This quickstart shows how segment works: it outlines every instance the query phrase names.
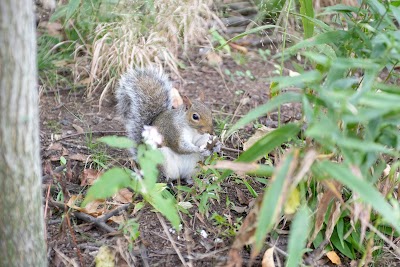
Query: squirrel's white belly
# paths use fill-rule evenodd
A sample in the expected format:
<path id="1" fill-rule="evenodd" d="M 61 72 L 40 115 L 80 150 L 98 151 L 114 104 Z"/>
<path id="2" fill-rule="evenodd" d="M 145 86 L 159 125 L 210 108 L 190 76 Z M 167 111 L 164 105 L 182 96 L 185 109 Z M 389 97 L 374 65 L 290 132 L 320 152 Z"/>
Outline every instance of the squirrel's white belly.
<path id="1" fill-rule="evenodd" d="M 179 178 L 185 180 L 191 180 L 192 176 L 196 173 L 196 167 L 197 163 L 201 160 L 201 156 L 199 153 L 185 154 L 179 154 L 175 152 L 171 149 L 167 147 L 161 147 L 160 150 L 163 154 L 164 158 L 164 163 L 162 167 L 164 174 L 167 180 L 176 180 Z"/>

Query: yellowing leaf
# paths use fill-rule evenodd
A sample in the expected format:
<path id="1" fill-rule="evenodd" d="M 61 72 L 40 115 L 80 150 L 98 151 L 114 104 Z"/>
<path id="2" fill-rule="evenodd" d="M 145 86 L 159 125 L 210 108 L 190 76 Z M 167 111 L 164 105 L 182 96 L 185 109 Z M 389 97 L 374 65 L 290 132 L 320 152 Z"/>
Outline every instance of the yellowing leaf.
<path id="1" fill-rule="evenodd" d="M 329 259 L 330 261 L 336 265 L 341 265 L 341 261 L 339 257 L 336 253 L 335 251 L 330 251 L 326 253 L 326 255 Z"/>
<path id="2" fill-rule="evenodd" d="M 287 200 L 285 204 L 284 211 L 286 215 L 294 214 L 299 206 L 300 204 L 300 193 L 298 189 L 296 188 L 294 188 L 289 195 Z"/>
<path id="3" fill-rule="evenodd" d="M 262 267 L 275 267 L 273 254 L 274 250 L 274 247 L 270 247 L 272 248 L 267 249 L 264 254 L 263 256 L 262 263 Z"/>
<path id="4" fill-rule="evenodd" d="M 113 199 L 117 201 L 125 204 L 128 203 L 132 202 L 133 194 L 134 193 L 125 188 L 124 188 L 120 190 L 114 195 Z"/>
<path id="5" fill-rule="evenodd" d="M 266 127 L 267 126 L 263 126 L 259 128 L 258 128 L 254 134 L 254 135 L 249 138 L 243 145 L 243 149 L 245 152 L 249 148 L 255 143 L 263 137 L 270 132 L 274 130 L 274 129 Z"/>

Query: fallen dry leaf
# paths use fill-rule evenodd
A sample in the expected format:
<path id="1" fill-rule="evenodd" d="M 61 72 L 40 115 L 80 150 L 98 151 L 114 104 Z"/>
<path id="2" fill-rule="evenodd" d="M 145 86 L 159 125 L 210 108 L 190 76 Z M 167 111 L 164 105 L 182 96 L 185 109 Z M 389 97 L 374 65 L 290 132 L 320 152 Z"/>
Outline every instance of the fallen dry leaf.
<path id="1" fill-rule="evenodd" d="M 248 49 L 246 47 L 230 42 L 229 41 L 229 46 L 238 51 L 244 54 L 247 54 L 248 53 Z"/>
<path id="2" fill-rule="evenodd" d="M 336 253 L 335 251 L 330 251 L 326 253 L 326 255 L 329 259 L 330 261 L 336 265 L 341 265 L 341 261 L 339 257 Z"/>
<path id="3" fill-rule="evenodd" d="M 97 217 L 103 214 L 107 211 L 105 205 L 105 201 L 99 200 L 94 200 L 96 201 L 89 202 L 81 211 L 85 213 L 89 214 L 95 217 Z"/>
<path id="4" fill-rule="evenodd" d="M 263 126 L 259 128 L 258 128 L 254 134 L 254 135 L 249 138 L 243 145 L 243 150 L 245 151 L 249 148 L 255 143 L 263 137 L 270 132 L 274 130 L 273 128 L 265 127 L 267 126 Z"/>
<path id="5" fill-rule="evenodd" d="M 103 172 L 98 170 L 92 169 L 84 169 L 81 176 L 81 186 L 89 185 L 93 185 L 94 181 L 100 177 Z"/>
<path id="6" fill-rule="evenodd" d="M 274 247 L 270 247 L 272 248 L 267 249 L 264 254 L 263 256 L 262 263 L 262 267 L 275 267 L 273 254 L 274 252 Z"/>
<path id="7" fill-rule="evenodd" d="M 74 160 L 84 162 L 89 162 L 91 161 L 89 157 L 91 156 L 87 155 L 78 153 L 76 154 L 70 155 L 69 158 L 70 160 Z"/>
<path id="8" fill-rule="evenodd" d="M 84 132 L 83 128 L 78 125 L 74 124 L 72 124 L 72 127 L 76 130 L 78 134 L 84 134 L 85 130 Z"/>
<path id="9" fill-rule="evenodd" d="M 120 215 L 116 216 L 112 216 L 110 219 L 109 217 L 109 220 L 114 222 L 118 224 L 120 224 L 124 222 L 125 222 L 125 218 L 124 215 Z"/>
<path id="10" fill-rule="evenodd" d="M 116 201 L 120 202 L 124 204 L 130 203 L 132 202 L 133 192 L 129 191 L 129 190 L 125 188 L 120 190 L 114 195 L 113 199 Z"/>
<path id="11" fill-rule="evenodd" d="M 53 143 L 51 144 L 50 144 L 48 148 L 47 149 L 47 150 L 62 151 L 63 147 L 62 144 L 58 143 Z"/>
<path id="12" fill-rule="evenodd" d="M 107 211 L 105 205 L 105 201 L 101 200 L 97 200 L 90 202 L 84 207 L 80 207 L 75 204 L 82 199 L 82 196 L 78 195 L 72 195 L 68 201 L 67 206 L 75 210 L 88 214 L 92 215 L 93 217 L 97 217 L 103 214 Z"/>
<path id="13" fill-rule="evenodd" d="M 238 213 L 240 214 L 246 212 L 247 208 L 246 206 L 243 207 L 237 206 L 233 204 L 231 208 L 231 210 L 233 210 Z"/>
<path id="14" fill-rule="evenodd" d="M 81 200 L 83 198 L 79 195 L 80 196 L 76 195 L 72 195 L 68 201 L 66 205 L 69 207 L 79 211 L 83 208 L 76 206 L 76 202 Z"/>
<path id="15" fill-rule="evenodd" d="M 216 53 L 214 52 L 208 52 L 206 55 L 207 60 L 209 65 L 212 66 L 221 66 L 223 62 L 222 57 Z"/>
<path id="16" fill-rule="evenodd" d="M 238 199 L 240 204 L 244 205 L 248 205 L 249 204 L 249 200 L 246 196 L 243 191 L 236 187 L 235 190 L 236 188 L 236 195 Z"/>

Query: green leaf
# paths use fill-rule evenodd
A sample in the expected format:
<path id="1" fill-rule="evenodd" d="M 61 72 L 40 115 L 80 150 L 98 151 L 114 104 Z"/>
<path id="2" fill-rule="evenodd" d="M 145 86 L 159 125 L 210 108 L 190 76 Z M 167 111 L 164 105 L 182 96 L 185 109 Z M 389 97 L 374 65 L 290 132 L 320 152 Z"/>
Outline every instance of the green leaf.
<path id="1" fill-rule="evenodd" d="M 314 12 L 312 0 L 300 0 L 300 13 L 303 15 L 302 20 L 304 32 L 304 36 L 306 39 L 312 37 L 313 35 L 314 30 L 314 26 L 313 22 L 307 19 L 307 17 L 312 18 L 314 18 Z"/>
<path id="2" fill-rule="evenodd" d="M 162 163 L 164 159 L 163 155 L 160 150 L 156 149 L 148 149 L 146 145 L 140 145 L 138 148 L 138 161 L 141 168 L 144 178 L 144 182 L 148 191 L 155 186 L 157 181 L 159 172 L 158 168 L 158 164 Z"/>
<path id="3" fill-rule="evenodd" d="M 66 15 L 66 21 L 70 20 L 70 19 L 75 12 L 76 12 L 79 7 L 81 1 L 79 0 L 70 0 L 68 4 Z"/>
<path id="4" fill-rule="evenodd" d="M 66 165 L 67 161 L 65 157 L 63 155 L 62 157 L 61 155 L 60 160 L 61 165 Z"/>
<path id="5" fill-rule="evenodd" d="M 319 71 L 313 70 L 301 74 L 296 76 L 290 77 L 284 76 L 286 77 L 277 77 L 270 79 L 276 84 L 273 88 L 274 90 L 279 89 L 288 88 L 286 87 L 293 86 L 304 87 L 304 84 L 308 83 L 317 82 L 321 81 L 322 77 L 321 73 Z"/>
<path id="6" fill-rule="evenodd" d="M 377 13 L 381 16 L 385 15 L 386 11 L 386 9 L 384 5 L 379 1 L 375 0 L 365 0 L 366 3 Z"/>
<path id="7" fill-rule="evenodd" d="M 247 115 L 242 118 L 228 131 L 227 136 L 231 135 L 233 132 L 249 123 L 258 118 L 265 115 L 269 112 L 277 108 L 281 105 L 285 103 L 296 102 L 300 102 L 301 100 L 301 94 L 297 93 L 289 92 L 287 93 L 279 94 L 279 95 L 271 99 L 265 104 L 258 107 L 249 112 Z"/>
<path id="8" fill-rule="evenodd" d="M 257 193 L 252 187 L 246 180 L 242 180 L 245 185 L 249 191 L 252 196 L 252 197 L 256 198 L 258 195 Z"/>
<path id="9" fill-rule="evenodd" d="M 350 248 L 348 243 L 346 242 L 342 245 L 339 239 L 338 234 L 336 231 L 334 231 L 330 239 L 334 247 L 347 257 L 353 260 L 354 259 L 355 259 L 354 251 Z"/>
<path id="10" fill-rule="evenodd" d="M 106 136 L 98 139 L 98 141 L 102 142 L 106 144 L 111 147 L 122 149 L 126 149 L 131 148 L 135 146 L 135 142 L 130 139 L 126 137 L 116 136 Z"/>
<path id="11" fill-rule="evenodd" d="M 59 6 L 51 16 L 49 21 L 52 22 L 54 22 L 62 17 L 66 16 L 68 6 L 66 5 L 61 5 L 63 6 Z"/>
<path id="12" fill-rule="evenodd" d="M 343 41 L 347 39 L 351 36 L 347 31 L 339 30 L 335 31 L 332 31 L 320 34 L 302 41 L 291 47 L 287 49 L 286 48 L 286 53 L 293 54 L 299 50 L 303 48 L 306 48 L 322 44 L 335 44 L 340 41 Z M 277 55 L 272 58 L 277 58 L 281 56 L 281 54 L 277 54 Z"/>
<path id="13" fill-rule="evenodd" d="M 282 204 L 280 200 L 282 196 L 284 188 L 285 180 L 291 164 L 294 158 L 294 153 L 292 152 L 287 155 L 287 156 L 280 167 L 276 171 L 274 179 L 266 190 L 260 210 L 260 213 L 258 219 L 258 223 L 255 235 L 256 239 L 255 242 L 256 246 L 255 246 L 258 251 L 260 250 L 267 234 L 271 230 L 277 219 L 280 213 L 282 208 Z"/>
<path id="14" fill-rule="evenodd" d="M 340 164 L 327 161 L 323 161 L 318 163 L 317 163 L 313 169 L 314 175 L 321 177 L 321 174 L 325 173 L 334 179 L 340 182 L 352 190 L 352 191 L 357 193 L 364 202 L 370 205 L 389 223 L 398 231 L 400 230 L 400 212 L 395 210 L 384 198 L 378 190 L 372 185 L 367 181 L 359 177 L 355 176 L 349 168 L 345 166 Z"/>
<path id="15" fill-rule="evenodd" d="M 162 214 L 172 223 L 173 227 L 177 230 L 179 230 L 180 219 L 177 211 L 176 202 L 174 198 L 170 197 L 166 198 L 164 194 L 159 194 L 161 193 L 156 191 L 152 191 L 147 194 L 144 194 L 144 198 L 158 211 Z"/>
<path id="16" fill-rule="evenodd" d="M 82 204 L 83 207 L 88 203 L 94 200 L 99 199 L 104 199 L 112 196 L 116 193 L 121 189 L 129 186 L 131 182 L 131 175 L 132 171 L 116 167 L 107 171 L 98 179 L 96 181 L 89 189 L 85 198 Z"/>
<path id="17" fill-rule="evenodd" d="M 373 142 L 371 142 L 354 138 L 346 137 L 348 138 L 339 138 L 337 141 L 338 146 L 349 149 L 355 149 L 364 152 L 380 152 L 395 156 L 399 156 L 399 152 L 396 151 L 388 148 L 383 145 Z"/>
<path id="18" fill-rule="evenodd" d="M 287 141 L 291 138 L 297 135 L 300 130 L 299 126 L 295 124 L 287 124 L 269 133 L 255 143 L 247 150 L 240 155 L 236 161 L 239 162 L 251 162 L 255 161 L 261 157 L 265 156 L 275 148 L 279 146 L 283 143 Z M 251 175 L 259 175 L 265 177 L 271 175 L 272 167 L 268 166 L 261 166 L 260 164 L 260 168 L 248 173 Z M 226 170 L 221 176 L 218 180 L 222 180 L 229 176 L 233 172 L 230 170 Z M 275 97 L 278 98 L 279 96 Z"/>
<path id="19" fill-rule="evenodd" d="M 237 160 L 239 162 L 251 162 L 256 160 L 263 156 L 267 155 L 270 152 L 275 148 L 279 146 L 283 143 L 287 141 L 291 138 L 297 135 L 301 128 L 295 124 L 291 123 L 283 126 L 267 134 L 255 143 L 247 150 L 241 154 Z"/>
<path id="20" fill-rule="evenodd" d="M 337 223 L 336 228 L 340 242 L 343 247 L 344 247 L 344 222 L 343 218 L 340 218 Z"/>
<path id="21" fill-rule="evenodd" d="M 290 228 L 290 231 L 288 247 L 288 259 L 286 263 L 286 267 L 295 267 L 299 266 L 302 261 L 302 255 L 304 254 L 307 238 L 309 233 L 310 225 L 310 213 L 307 206 L 302 206 L 298 211 L 295 216 Z"/>
<path id="22" fill-rule="evenodd" d="M 391 6 L 391 10 L 393 15 L 399 24 L 400 24 L 400 9 L 399 7 Z"/>

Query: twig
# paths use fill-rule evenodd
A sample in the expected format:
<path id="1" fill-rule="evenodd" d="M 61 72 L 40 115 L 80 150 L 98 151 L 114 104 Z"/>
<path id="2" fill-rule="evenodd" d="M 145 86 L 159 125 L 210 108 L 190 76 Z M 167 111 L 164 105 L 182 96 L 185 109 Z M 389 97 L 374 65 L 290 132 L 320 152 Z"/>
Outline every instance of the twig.
<path id="1" fill-rule="evenodd" d="M 106 224 L 107 220 L 113 216 L 117 215 L 118 214 L 122 211 L 126 210 L 130 207 L 131 203 L 128 203 L 123 205 L 116 209 L 109 212 L 104 215 L 97 218 L 94 217 L 88 214 L 83 213 L 78 211 L 74 211 L 70 213 L 77 218 L 87 222 L 92 223 L 99 228 L 109 233 L 119 233 L 115 229 Z M 64 203 L 56 202 L 58 201 L 51 200 L 49 203 L 55 207 L 62 209 L 66 206 Z"/>
<path id="2" fill-rule="evenodd" d="M 68 258 L 65 254 L 61 252 L 58 248 L 54 247 L 52 249 L 59 255 L 63 263 L 67 266 L 67 262 L 68 263 L 72 266 L 75 267 L 79 267 L 76 261 L 73 259 Z"/>
<path id="3" fill-rule="evenodd" d="M 372 225 L 373 224 L 368 223 L 368 227 L 383 240 L 390 246 L 393 248 L 395 254 L 399 257 L 400 255 L 400 248 L 390 240 L 376 228 Z"/>
<path id="4" fill-rule="evenodd" d="M 175 243 L 175 242 L 169 232 L 167 226 L 163 217 L 158 213 L 156 213 L 157 216 L 163 228 L 163 229 L 167 236 L 170 241 L 171 244 L 177 254 L 183 265 L 183 266 L 188 267 L 187 263 L 186 262 L 178 248 Z"/>
<path id="5" fill-rule="evenodd" d="M 88 86 L 82 85 L 77 85 L 79 86 L 71 87 L 73 86 L 62 88 L 61 88 L 53 90 L 45 90 L 44 92 L 45 94 L 52 93 L 59 93 L 61 91 L 65 91 L 78 90 L 86 88 Z"/>
<path id="6" fill-rule="evenodd" d="M 121 212 L 126 210 L 133 204 L 131 203 L 127 203 L 129 204 L 125 204 L 107 213 L 102 216 L 98 217 L 99 220 L 106 221 L 110 218 L 117 215 Z"/>
<path id="7" fill-rule="evenodd" d="M 71 225 L 68 213 L 66 215 L 66 220 L 68 227 L 69 228 L 72 239 L 74 246 L 76 249 L 76 253 L 78 257 L 80 264 L 80 266 L 85 267 L 82 255 L 78 246 L 77 247 L 77 242 L 75 234 L 71 226 Z"/>
<path id="8" fill-rule="evenodd" d="M 210 252 L 206 253 L 192 253 L 193 256 L 186 256 L 190 259 L 197 260 L 201 260 L 207 258 L 213 258 L 217 255 L 216 254 L 229 250 L 229 247 L 226 247 L 224 248 Z"/>
<path id="9" fill-rule="evenodd" d="M 118 134 L 125 135 L 126 133 L 126 131 L 92 131 L 88 132 L 85 132 L 73 134 L 62 137 L 54 141 L 59 141 L 61 140 L 70 138 L 82 135 L 92 134 L 96 135 L 107 134 Z"/>
<path id="10" fill-rule="evenodd" d="M 92 223 L 99 228 L 109 233 L 115 233 L 117 232 L 115 229 L 108 225 L 103 221 L 99 220 L 91 215 L 76 211 L 75 211 L 71 213 L 73 216 L 77 218 L 87 222 Z"/>
<path id="11" fill-rule="evenodd" d="M 237 149 L 226 147 L 220 147 L 222 148 L 220 149 L 225 151 L 239 153 L 243 151 L 241 149 Z"/>
<path id="12" fill-rule="evenodd" d="M 46 221 L 47 216 L 48 204 L 51 188 L 51 184 L 49 184 L 48 187 L 46 196 L 46 200 L 44 214 L 44 220 Z M 45 232 L 45 240 L 47 240 L 47 229 Z M 48 227 L 46 226 L 45 226 L 46 228 Z"/>
<path id="13" fill-rule="evenodd" d="M 87 146 L 79 145 L 63 141 L 55 141 L 58 142 L 65 146 L 70 147 L 71 147 L 79 149 L 90 150 Z"/>

